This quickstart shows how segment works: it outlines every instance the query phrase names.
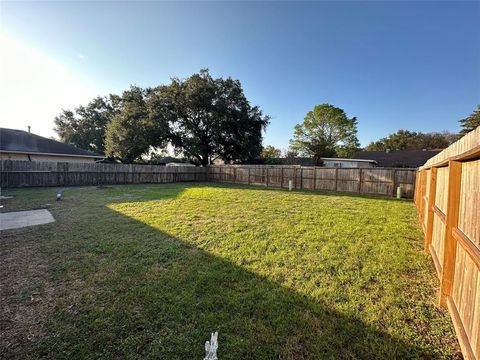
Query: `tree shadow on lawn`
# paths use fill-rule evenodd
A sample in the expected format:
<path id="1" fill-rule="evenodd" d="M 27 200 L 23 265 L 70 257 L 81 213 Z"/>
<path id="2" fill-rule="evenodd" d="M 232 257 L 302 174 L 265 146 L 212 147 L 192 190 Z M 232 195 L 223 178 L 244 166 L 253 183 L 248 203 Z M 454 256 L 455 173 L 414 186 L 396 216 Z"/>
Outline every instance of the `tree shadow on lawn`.
<path id="1" fill-rule="evenodd" d="M 57 358 L 135 358 L 168 359 L 202 359 L 204 355 L 204 344 L 212 331 L 219 331 L 219 359 L 392 359 L 433 358 L 434 354 L 425 353 L 422 349 L 395 338 L 355 318 L 334 311 L 325 304 L 271 281 L 233 263 L 199 249 L 186 242 L 143 223 L 104 207 L 95 217 L 112 225 L 111 232 L 99 237 L 59 242 L 59 253 L 69 254 L 71 245 L 77 250 L 71 259 L 66 258 L 70 278 L 76 278 L 76 287 L 66 289 L 56 297 L 56 305 L 47 325 L 50 334 L 36 348 L 38 356 Z"/>

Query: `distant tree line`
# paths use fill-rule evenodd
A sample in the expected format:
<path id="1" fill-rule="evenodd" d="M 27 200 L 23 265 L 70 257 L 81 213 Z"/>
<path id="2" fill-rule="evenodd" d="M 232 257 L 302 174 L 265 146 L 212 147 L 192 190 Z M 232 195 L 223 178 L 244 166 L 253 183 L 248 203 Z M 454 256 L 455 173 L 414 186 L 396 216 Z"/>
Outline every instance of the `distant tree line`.
<path id="1" fill-rule="evenodd" d="M 446 131 L 442 132 L 436 132 L 426 133 L 403 130 L 399 130 L 395 133 L 388 135 L 388 136 L 377 141 L 372 142 L 364 149 L 370 151 L 403 150 L 443 149 L 447 147 L 464 135 L 473 130 L 480 125 L 480 105 L 478 105 L 476 110 L 470 115 L 467 118 L 459 120 L 459 122 L 462 128 L 459 134 L 451 133 Z"/>
<path id="2" fill-rule="evenodd" d="M 459 138 L 461 135 L 444 132 L 439 133 L 435 132 L 429 133 L 416 132 L 405 130 L 398 130 L 397 132 L 389 135 L 388 136 L 377 141 L 372 142 L 364 148 L 367 151 L 404 150 L 443 149 L 447 147 Z"/>
<path id="3" fill-rule="evenodd" d="M 291 159 L 291 163 L 295 163 L 294 158 L 300 156 L 314 158 L 316 165 L 321 164 L 321 157 L 350 157 L 360 148 L 357 136 L 357 121 L 355 117 L 349 119 L 343 110 L 328 104 L 316 105 L 313 110 L 308 112 L 303 122 L 295 126 L 293 139 L 291 140 L 289 149 L 282 154 L 281 150 L 269 145 L 262 152 L 263 163 L 269 164 L 286 163 Z M 372 142 L 363 149 L 367 151 L 443 149 L 447 147 L 464 135 L 480 126 L 480 104 L 476 110 L 466 118 L 458 121 L 462 128 L 459 134 L 451 133 L 446 131 L 425 133 L 406 130 L 400 130 L 376 141 Z M 283 157 L 283 161 L 279 162 L 278 157 Z"/>
<path id="4" fill-rule="evenodd" d="M 135 162 L 154 150 L 164 150 L 170 143 L 176 154 L 202 165 L 207 165 L 219 157 L 227 162 L 244 162 L 259 156 L 262 149 L 262 131 L 266 129 L 270 118 L 264 115 L 258 106 L 252 106 L 245 96 L 239 81 L 228 78 L 213 78 L 207 70 L 202 70 L 186 79 L 173 78 L 170 84 L 146 89 L 134 86 L 120 94 L 95 98 L 88 104 L 72 110 L 63 110 L 55 119 L 55 130 L 62 141 L 84 149 L 104 154 L 125 163 Z"/>

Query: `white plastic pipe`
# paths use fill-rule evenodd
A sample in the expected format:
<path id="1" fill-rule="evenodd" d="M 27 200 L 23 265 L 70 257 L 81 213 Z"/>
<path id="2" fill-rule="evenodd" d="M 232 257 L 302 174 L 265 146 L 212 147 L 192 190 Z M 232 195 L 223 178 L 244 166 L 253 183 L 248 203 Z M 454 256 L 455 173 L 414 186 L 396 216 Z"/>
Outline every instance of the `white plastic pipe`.
<path id="1" fill-rule="evenodd" d="M 289 180 L 289 191 L 292 191 L 292 180 Z"/>
<path id="2" fill-rule="evenodd" d="M 402 191 L 400 186 L 398 186 L 397 189 L 396 195 L 397 199 L 401 199 L 402 195 Z"/>

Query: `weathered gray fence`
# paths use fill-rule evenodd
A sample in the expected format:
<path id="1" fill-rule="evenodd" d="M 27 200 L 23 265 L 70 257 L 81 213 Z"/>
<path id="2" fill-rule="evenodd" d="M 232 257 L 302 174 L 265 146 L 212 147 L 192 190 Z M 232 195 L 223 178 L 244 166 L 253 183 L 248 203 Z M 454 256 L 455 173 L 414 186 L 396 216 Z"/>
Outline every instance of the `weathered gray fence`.
<path id="1" fill-rule="evenodd" d="M 369 168 L 337 168 L 261 165 L 227 165 L 204 167 L 181 166 L 169 167 L 157 165 L 112 164 L 52 162 L 46 161 L 24 161 L 1 160 L 1 188 L 56 186 L 78 186 L 124 184 L 185 182 L 201 182 L 205 181 L 260 185 L 271 187 L 288 188 L 290 180 L 294 189 L 303 189 L 375 194 L 395 196 L 397 186 L 401 187 L 403 196 L 409 198 L 413 196 L 415 181 L 415 169 Z"/>
<path id="2" fill-rule="evenodd" d="M 336 168 L 264 165 L 222 165 L 208 167 L 208 181 L 262 185 L 269 187 L 276 187 L 287 188 L 292 180 L 292 187 L 296 189 L 304 189 L 373 194 L 378 194 L 390 196 L 395 196 L 397 187 L 402 188 L 402 197 L 413 198 L 415 183 L 415 169 L 395 168 Z"/>
<path id="3" fill-rule="evenodd" d="M 115 164 L 103 164 L 74 162 L 70 163 L 64 162 L 36 161 L 23 161 L 1 160 L 1 188 L 59 186 L 107 185 L 118 184 L 159 183 L 207 181 L 206 168 L 186 166 L 169 167 L 157 165 Z"/>

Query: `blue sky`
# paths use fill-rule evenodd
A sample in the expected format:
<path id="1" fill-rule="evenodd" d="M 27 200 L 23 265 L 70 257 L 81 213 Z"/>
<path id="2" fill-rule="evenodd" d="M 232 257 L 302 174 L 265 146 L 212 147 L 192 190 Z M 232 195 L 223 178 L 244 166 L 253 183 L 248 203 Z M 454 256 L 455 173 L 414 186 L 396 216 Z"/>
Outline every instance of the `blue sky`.
<path id="1" fill-rule="evenodd" d="M 265 143 L 286 149 L 294 127 L 315 104 L 330 103 L 344 109 L 349 116 L 357 116 L 359 123 L 359 138 L 363 146 L 400 128 L 418 131 L 459 131 L 458 120 L 470 114 L 480 102 L 480 2 L 248 2 L 244 3 L 82 2 L 1 2 L 1 27 L 4 38 L 2 52 L 12 54 L 2 70 L 8 81 L 3 81 L 2 102 L 6 109 L 1 115 L 2 126 L 24 128 L 28 122 L 38 134 L 52 136 L 53 116 L 62 108 L 83 103 L 93 96 L 121 91 L 130 85 L 153 86 L 168 82 L 170 77 L 185 77 L 203 68 L 209 68 L 214 76 L 229 76 L 239 79 L 250 102 L 259 106 L 273 119 L 265 135 Z"/>

